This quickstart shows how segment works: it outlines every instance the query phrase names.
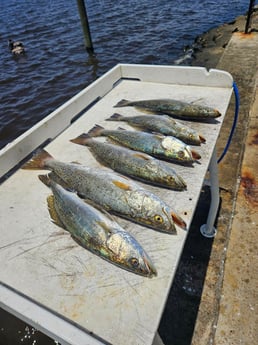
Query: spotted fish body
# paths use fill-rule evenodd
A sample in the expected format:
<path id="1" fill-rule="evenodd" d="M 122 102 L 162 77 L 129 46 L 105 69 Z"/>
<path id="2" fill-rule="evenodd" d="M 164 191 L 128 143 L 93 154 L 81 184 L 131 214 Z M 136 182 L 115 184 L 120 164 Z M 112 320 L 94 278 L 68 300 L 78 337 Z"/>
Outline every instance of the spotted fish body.
<path id="1" fill-rule="evenodd" d="M 185 143 L 191 145 L 199 145 L 205 142 L 205 138 L 193 129 L 188 126 L 177 121 L 166 115 L 147 115 L 127 116 L 123 116 L 116 113 L 106 120 L 111 121 L 122 121 L 126 122 L 130 125 L 141 129 L 146 131 L 150 131 L 166 135 L 173 136 L 181 140 Z"/>
<path id="2" fill-rule="evenodd" d="M 174 137 L 161 135 L 138 131 L 132 131 L 120 129 L 114 130 L 105 129 L 99 125 L 95 125 L 88 133 L 91 137 L 105 136 L 118 143 L 129 148 L 134 150 L 143 152 L 152 156 L 166 160 L 171 161 L 178 163 L 193 163 L 197 159 L 201 158 L 197 152 L 193 150 L 187 145 L 180 140 Z"/>
<path id="3" fill-rule="evenodd" d="M 106 210 L 135 222 L 160 231 L 175 234 L 176 230 L 175 223 L 185 229 L 186 225 L 180 216 L 167 204 L 156 195 L 143 188 L 133 181 L 110 170 L 104 169 L 90 168 L 76 164 L 69 164 L 56 160 L 44 150 L 43 150 L 22 167 L 25 169 L 45 169 L 50 170 L 62 180 L 69 189 L 75 191 L 83 198 L 88 199 L 101 206 Z"/>
<path id="4" fill-rule="evenodd" d="M 88 146 L 95 158 L 102 164 L 118 172 L 151 184 L 176 190 L 182 190 L 186 189 L 186 183 L 175 171 L 171 166 L 149 155 L 139 152 L 131 150 L 125 147 L 108 143 L 105 143 L 95 140 L 85 133 L 70 141 L 79 144 Z"/>
<path id="5" fill-rule="evenodd" d="M 105 214 L 91 205 L 85 202 L 74 193 L 68 191 L 53 181 L 46 175 L 40 175 L 39 177 L 42 182 L 52 189 L 53 195 L 48 198 L 48 205 L 50 214 L 53 222 L 67 230 L 76 241 L 83 247 L 106 260 L 122 268 L 144 276 L 151 277 L 158 274 L 151 260 L 140 244 L 136 240 L 136 239 L 127 232 L 107 214 Z"/>
<path id="6" fill-rule="evenodd" d="M 132 106 L 140 109 L 167 114 L 173 117 L 174 116 L 178 118 L 190 120 L 207 120 L 221 116 L 221 113 L 216 109 L 209 107 L 181 101 L 172 99 L 153 99 L 149 100 L 144 100 L 134 101 L 122 100 L 113 107 L 121 107 Z"/>

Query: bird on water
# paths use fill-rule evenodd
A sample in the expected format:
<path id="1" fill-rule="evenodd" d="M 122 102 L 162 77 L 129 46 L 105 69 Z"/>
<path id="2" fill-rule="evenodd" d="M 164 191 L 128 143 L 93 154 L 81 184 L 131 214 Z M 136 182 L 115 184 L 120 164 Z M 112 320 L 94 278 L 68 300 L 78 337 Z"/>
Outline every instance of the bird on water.
<path id="1" fill-rule="evenodd" d="M 21 55 L 25 53 L 25 48 L 22 42 L 18 41 L 14 41 L 11 39 L 9 39 L 8 44 L 10 50 L 13 55 Z"/>

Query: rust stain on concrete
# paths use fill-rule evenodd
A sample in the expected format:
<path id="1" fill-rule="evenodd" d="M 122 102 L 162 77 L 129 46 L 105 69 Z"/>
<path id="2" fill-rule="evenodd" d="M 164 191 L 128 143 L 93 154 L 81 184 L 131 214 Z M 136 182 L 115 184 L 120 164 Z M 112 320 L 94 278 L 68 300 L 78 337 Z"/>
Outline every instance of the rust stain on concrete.
<path id="1" fill-rule="evenodd" d="M 255 206 L 257 206 L 258 204 L 258 187 L 256 179 L 253 173 L 248 168 L 244 168 L 242 172 L 241 181 L 241 186 L 243 189 L 243 193 L 246 199 Z"/>
<path id="2" fill-rule="evenodd" d="M 251 145 L 258 145 L 258 132 L 254 134 L 252 138 L 252 141 L 248 144 Z"/>
<path id="3" fill-rule="evenodd" d="M 242 39 L 253 39 L 255 37 L 255 33 L 253 32 L 247 33 L 241 32 L 237 32 L 233 34 L 235 35 Z"/>

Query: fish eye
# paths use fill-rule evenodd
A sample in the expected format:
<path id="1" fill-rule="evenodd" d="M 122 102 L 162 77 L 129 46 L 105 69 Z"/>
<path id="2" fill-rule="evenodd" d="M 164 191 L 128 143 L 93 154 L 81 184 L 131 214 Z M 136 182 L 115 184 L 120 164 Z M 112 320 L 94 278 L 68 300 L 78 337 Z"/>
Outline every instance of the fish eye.
<path id="1" fill-rule="evenodd" d="M 139 262 L 137 258 L 130 258 L 129 262 L 130 262 L 133 267 L 137 267 L 139 264 Z"/>
<path id="2" fill-rule="evenodd" d="M 154 218 L 155 221 L 159 223 L 163 223 L 163 219 L 162 216 L 158 215 L 155 215 Z"/>
<path id="3" fill-rule="evenodd" d="M 168 180 L 172 182 L 174 182 L 174 177 L 172 176 L 168 176 Z"/>
<path id="4" fill-rule="evenodd" d="M 178 154 L 179 159 L 180 158 L 184 158 L 185 154 L 184 151 L 179 151 Z"/>

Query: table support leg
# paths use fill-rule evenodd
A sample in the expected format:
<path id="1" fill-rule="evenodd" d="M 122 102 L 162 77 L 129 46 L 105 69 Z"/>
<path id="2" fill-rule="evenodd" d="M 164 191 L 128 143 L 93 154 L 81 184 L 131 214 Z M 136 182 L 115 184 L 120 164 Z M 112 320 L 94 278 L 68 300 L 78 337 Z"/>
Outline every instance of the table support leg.
<path id="1" fill-rule="evenodd" d="M 163 341 L 162 341 L 161 337 L 160 337 L 158 332 L 156 332 L 152 345 L 164 345 Z"/>
<path id="2" fill-rule="evenodd" d="M 200 227 L 200 231 L 202 235 L 208 238 L 213 238 L 216 234 L 216 229 L 214 226 L 215 220 L 217 213 L 219 205 L 219 191 L 218 174 L 217 157 L 216 153 L 216 149 L 215 147 L 210 161 L 209 167 L 210 179 L 211 198 L 211 202 L 206 224 L 204 224 Z"/>

